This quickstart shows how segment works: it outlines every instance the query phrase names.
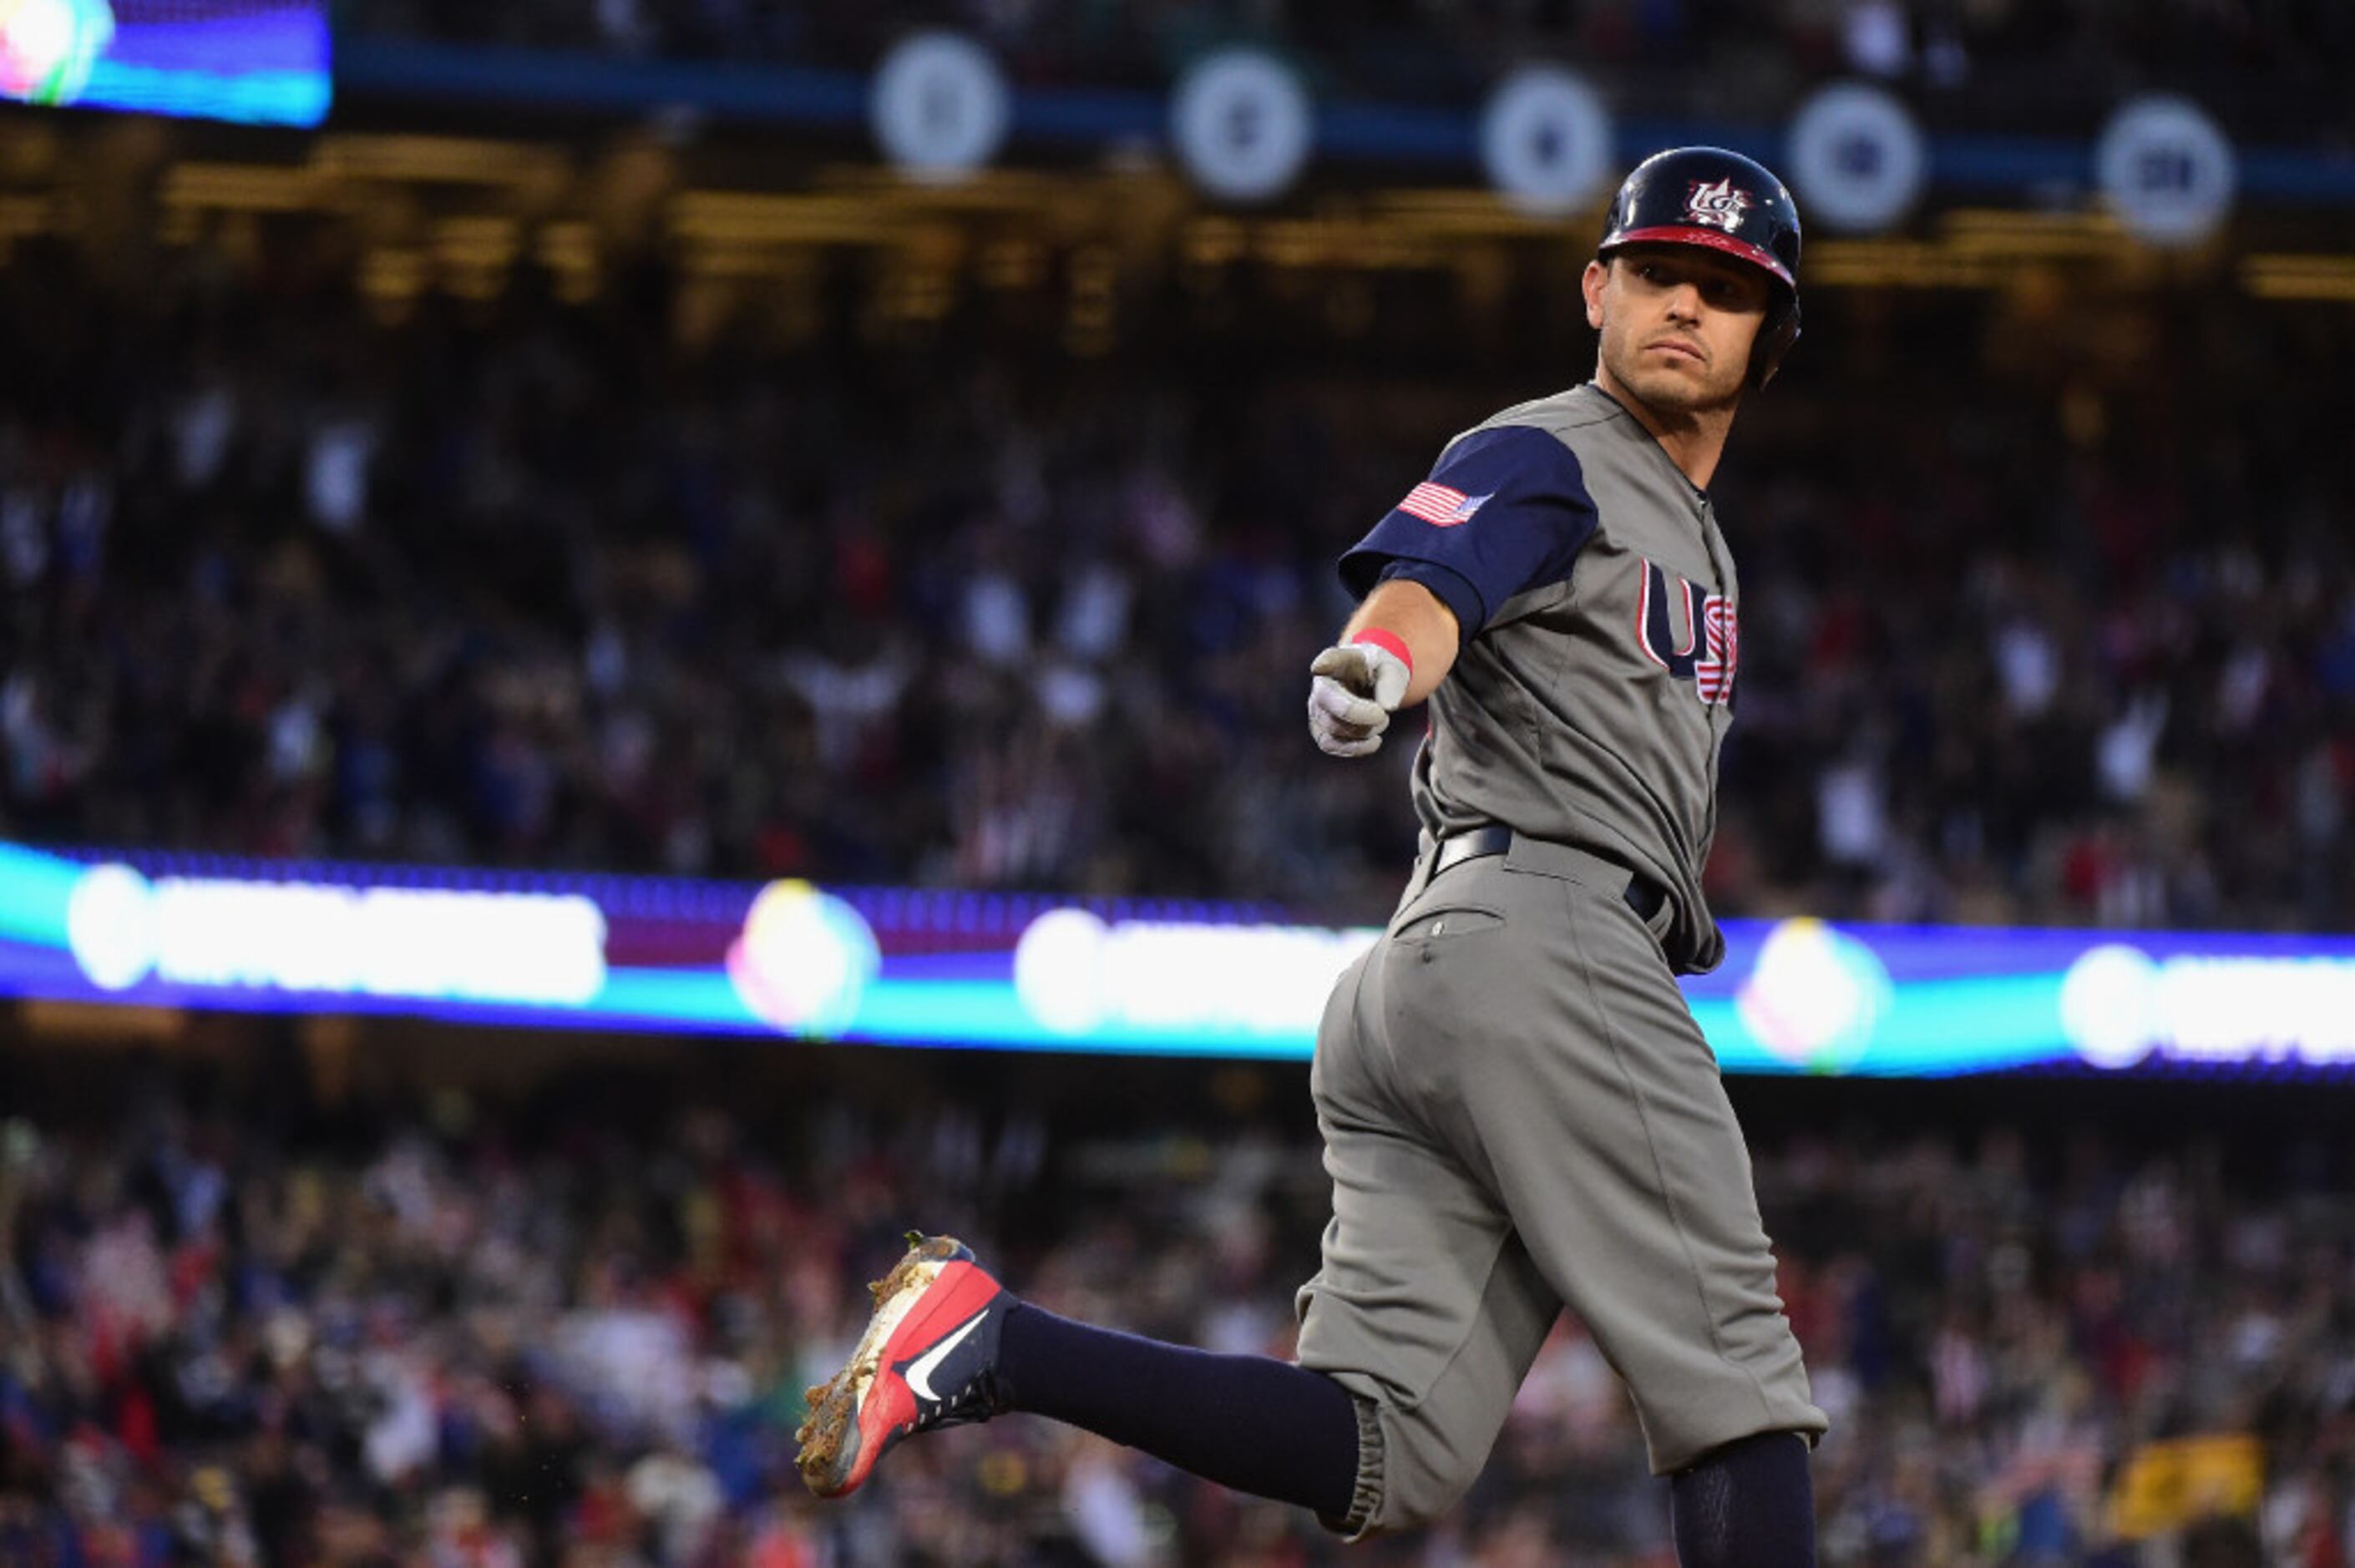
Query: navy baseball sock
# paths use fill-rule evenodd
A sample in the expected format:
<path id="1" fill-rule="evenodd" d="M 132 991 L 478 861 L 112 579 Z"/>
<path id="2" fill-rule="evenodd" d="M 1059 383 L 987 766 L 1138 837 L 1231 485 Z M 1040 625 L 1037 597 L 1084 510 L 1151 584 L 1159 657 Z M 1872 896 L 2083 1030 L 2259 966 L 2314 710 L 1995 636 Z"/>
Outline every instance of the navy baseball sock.
<path id="1" fill-rule="evenodd" d="M 1359 1457 L 1357 1411 L 1354 1397 L 1327 1375 L 1267 1357 L 1216 1354 L 1078 1323 L 1024 1302 L 1012 1307 L 1001 1326 L 996 1371 L 1012 1409 L 1045 1415 L 1090 1431 L 1223 1486 L 1304 1506 L 1330 1520 L 1344 1520 L 1351 1510 Z"/>
<path id="2" fill-rule="evenodd" d="M 1811 1568 L 1816 1562 L 1814 1506 L 1806 1441 L 1793 1432 L 1770 1432 L 1745 1438 L 1710 1451 L 1700 1463 L 1673 1476 L 1672 1508 L 1675 1541 L 1682 1568 Z"/>

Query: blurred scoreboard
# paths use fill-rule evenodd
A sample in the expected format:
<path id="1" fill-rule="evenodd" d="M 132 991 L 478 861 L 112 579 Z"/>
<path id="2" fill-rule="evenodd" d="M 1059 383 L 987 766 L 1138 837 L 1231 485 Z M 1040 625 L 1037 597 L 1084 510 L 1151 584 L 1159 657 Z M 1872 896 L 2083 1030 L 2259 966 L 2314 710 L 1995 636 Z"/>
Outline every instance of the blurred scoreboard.
<path id="1" fill-rule="evenodd" d="M 0 0 L 0 98 L 48 106 L 65 105 L 272 124 L 314 126 L 325 118 L 332 97 L 329 21 L 319 0 Z"/>
<path id="2" fill-rule="evenodd" d="M 245 861 L 136 853 L 62 854 L 0 843 L 0 996 L 103 1004 L 266 1012 L 384 1013 L 476 1023 L 1089 1053 L 1306 1060 L 1333 980 L 1380 936 L 1375 928 L 1309 925 L 1263 907 L 911 890 Z M 2024 1069 L 2252 1074 L 2355 1071 L 2355 940 L 2288 936 L 1847 924 L 1727 921 L 1727 961 L 1684 984 L 1695 1013 L 1728 1072 L 1934 1076 Z"/>

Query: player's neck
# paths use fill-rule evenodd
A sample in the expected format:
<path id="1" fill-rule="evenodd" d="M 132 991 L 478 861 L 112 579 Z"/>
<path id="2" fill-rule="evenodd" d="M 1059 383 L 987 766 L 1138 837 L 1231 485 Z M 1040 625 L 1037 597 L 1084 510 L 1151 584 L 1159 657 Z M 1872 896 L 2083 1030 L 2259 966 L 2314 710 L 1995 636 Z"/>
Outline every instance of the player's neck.
<path id="1" fill-rule="evenodd" d="M 1721 460 L 1733 418 L 1734 407 L 1687 411 L 1657 409 L 1633 394 L 1604 365 L 1597 364 L 1595 383 L 1644 427 L 1696 488 L 1706 489 Z"/>

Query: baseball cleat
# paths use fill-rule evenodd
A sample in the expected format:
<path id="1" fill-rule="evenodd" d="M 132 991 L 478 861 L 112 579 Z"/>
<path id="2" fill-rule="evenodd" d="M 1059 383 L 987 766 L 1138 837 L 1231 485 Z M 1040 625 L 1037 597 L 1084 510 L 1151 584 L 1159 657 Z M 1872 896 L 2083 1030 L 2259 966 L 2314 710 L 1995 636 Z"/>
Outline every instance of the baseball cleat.
<path id="1" fill-rule="evenodd" d="M 847 1364 L 831 1381 L 807 1390 L 810 1415 L 797 1430 L 798 1467 L 807 1489 L 823 1499 L 847 1496 L 864 1483 L 883 1454 L 910 1435 L 990 1419 L 1006 1409 L 996 1370 L 1000 1326 L 1015 1298 L 976 1264 L 973 1251 L 953 1237 L 910 1235 L 911 1249 L 885 1277 L 868 1287 L 875 1304 L 870 1323 Z"/>

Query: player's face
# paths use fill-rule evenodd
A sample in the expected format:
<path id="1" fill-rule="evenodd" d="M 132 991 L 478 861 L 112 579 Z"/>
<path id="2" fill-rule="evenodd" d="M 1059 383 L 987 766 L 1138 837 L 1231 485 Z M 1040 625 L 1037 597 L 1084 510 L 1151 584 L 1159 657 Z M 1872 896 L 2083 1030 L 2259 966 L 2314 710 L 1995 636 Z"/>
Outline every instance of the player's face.
<path id="1" fill-rule="evenodd" d="M 1752 346 L 1770 302 L 1770 285 L 1760 269 L 1689 245 L 1631 245 L 1614 252 L 1609 263 L 1591 262 L 1582 280 L 1589 323 L 1601 333 L 1601 364 L 1622 387 L 1657 411 L 1678 415 L 1731 407 L 1743 389 Z"/>

